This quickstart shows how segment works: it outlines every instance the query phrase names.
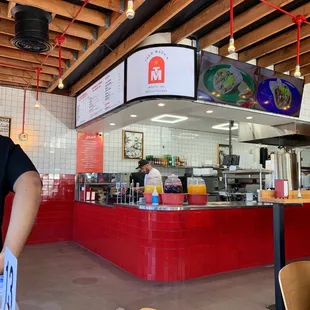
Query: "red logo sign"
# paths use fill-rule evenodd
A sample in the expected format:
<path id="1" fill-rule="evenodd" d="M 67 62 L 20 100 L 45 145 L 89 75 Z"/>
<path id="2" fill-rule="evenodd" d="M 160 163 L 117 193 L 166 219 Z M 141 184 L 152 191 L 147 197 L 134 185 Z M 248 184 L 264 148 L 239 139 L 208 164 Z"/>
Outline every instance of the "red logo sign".
<path id="1" fill-rule="evenodd" d="M 154 84 L 165 83 L 165 63 L 164 59 L 158 56 L 155 56 L 150 60 L 149 65 L 148 80 L 148 84 Z"/>

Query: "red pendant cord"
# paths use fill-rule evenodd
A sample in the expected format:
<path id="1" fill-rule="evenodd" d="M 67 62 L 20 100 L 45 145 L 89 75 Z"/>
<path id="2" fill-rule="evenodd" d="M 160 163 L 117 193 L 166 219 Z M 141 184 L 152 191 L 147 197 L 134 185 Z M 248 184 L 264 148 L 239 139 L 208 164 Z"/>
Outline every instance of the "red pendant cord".
<path id="1" fill-rule="evenodd" d="M 61 46 L 63 43 L 65 39 L 65 38 L 62 34 L 61 36 L 57 36 L 56 39 L 58 46 L 59 58 L 58 56 L 59 66 L 59 80 L 62 76 L 62 61 Z"/>
<path id="2" fill-rule="evenodd" d="M 38 67 L 37 69 L 36 67 L 36 101 L 38 101 L 39 97 L 39 85 L 40 73 L 42 69 Z"/>
<path id="3" fill-rule="evenodd" d="M 23 117 L 22 130 L 22 134 L 24 134 L 25 126 L 25 121 L 26 105 L 26 94 L 27 90 L 25 88 L 24 91 L 24 95 L 23 110 Z"/>
<path id="4" fill-rule="evenodd" d="M 233 0 L 230 0 L 230 37 L 232 38 L 234 35 L 234 11 Z"/>
<path id="5" fill-rule="evenodd" d="M 300 65 L 300 54 L 301 38 L 301 25 L 302 23 L 303 22 L 299 21 L 297 23 L 297 65 Z"/>

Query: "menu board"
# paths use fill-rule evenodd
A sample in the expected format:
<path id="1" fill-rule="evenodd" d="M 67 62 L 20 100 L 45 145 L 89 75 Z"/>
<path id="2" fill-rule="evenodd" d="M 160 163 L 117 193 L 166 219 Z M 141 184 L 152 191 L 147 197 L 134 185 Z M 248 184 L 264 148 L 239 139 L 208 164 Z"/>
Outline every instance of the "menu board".
<path id="1" fill-rule="evenodd" d="M 304 80 L 263 68 L 207 52 L 202 52 L 202 56 L 198 88 L 198 99 L 205 100 L 211 102 L 226 104 L 253 110 L 258 110 L 288 116 L 299 117 L 301 106 L 304 84 Z"/>
<path id="2" fill-rule="evenodd" d="M 124 70 L 124 62 L 123 62 L 104 76 L 80 95 L 78 96 L 76 106 L 76 127 L 84 124 L 96 118 L 105 114 L 119 106 L 124 104 L 124 85 L 125 81 Z"/>
<path id="3" fill-rule="evenodd" d="M 177 46 L 161 46 L 159 47 L 152 47 L 141 49 L 130 56 L 127 61 L 127 100 L 129 101 L 140 98 L 147 97 L 163 97 L 167 96 L 195 98 L 195 72 L 196 62 L 195 49 L 187 47 Z"/>
<path id="4" fill-rule="evenodd" d="M 11 120 L 10 118 L 4 117 L 0 117 L 0 135 L 8 137 L 10 137 Z"/>
<path id="5" fill-rule="evenodd" d="M 91 172 L 98 173 L 103 172 L 103 155 L 104 157 L 103 148 L 103 136 L 100 136 L 94 133 L 78 133 L 77 138 L 77 173 L 87 173 Z"/>

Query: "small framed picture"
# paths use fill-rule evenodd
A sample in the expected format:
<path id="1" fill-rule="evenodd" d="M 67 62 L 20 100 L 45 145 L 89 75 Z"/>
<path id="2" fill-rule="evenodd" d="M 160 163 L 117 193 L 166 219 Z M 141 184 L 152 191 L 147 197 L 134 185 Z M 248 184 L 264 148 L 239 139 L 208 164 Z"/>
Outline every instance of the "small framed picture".
<path id="1" fill-rule="evenodd" d="M 144 155 L 144 133 L 142 132 L 123 130 L 123 144 L 122 151 L 123 159 L 132 159 L 136 160 L 139 159 L 143 159 Z"/>
<path id="2" fill-rule="evenodd" d="M 11 129 L 11 118 L 5 117 L 0 117 L 0 135 L 7 137 L 10 137 Z"/>

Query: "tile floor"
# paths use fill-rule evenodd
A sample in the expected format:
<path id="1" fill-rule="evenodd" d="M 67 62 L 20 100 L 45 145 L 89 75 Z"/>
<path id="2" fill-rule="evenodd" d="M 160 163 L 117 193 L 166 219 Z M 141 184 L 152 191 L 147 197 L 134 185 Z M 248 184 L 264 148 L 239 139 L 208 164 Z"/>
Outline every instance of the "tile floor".
<path id="1" fill-rule="evenodd" d="M 18 298 L 20 310 L 115 310 L 119 308 L 127 310 L 138 310 L 143 307 L 153 307 L 159 310 L 258 310 L 273 302 L 273 269 L 267 267 L 251 269 L 173 284 L 153 283 L 137 279 L 104 260 L 96 256 L 73 243 L 61 243 L 41 246 L 28 246 L 19 261 L 19 275 Z"/>

